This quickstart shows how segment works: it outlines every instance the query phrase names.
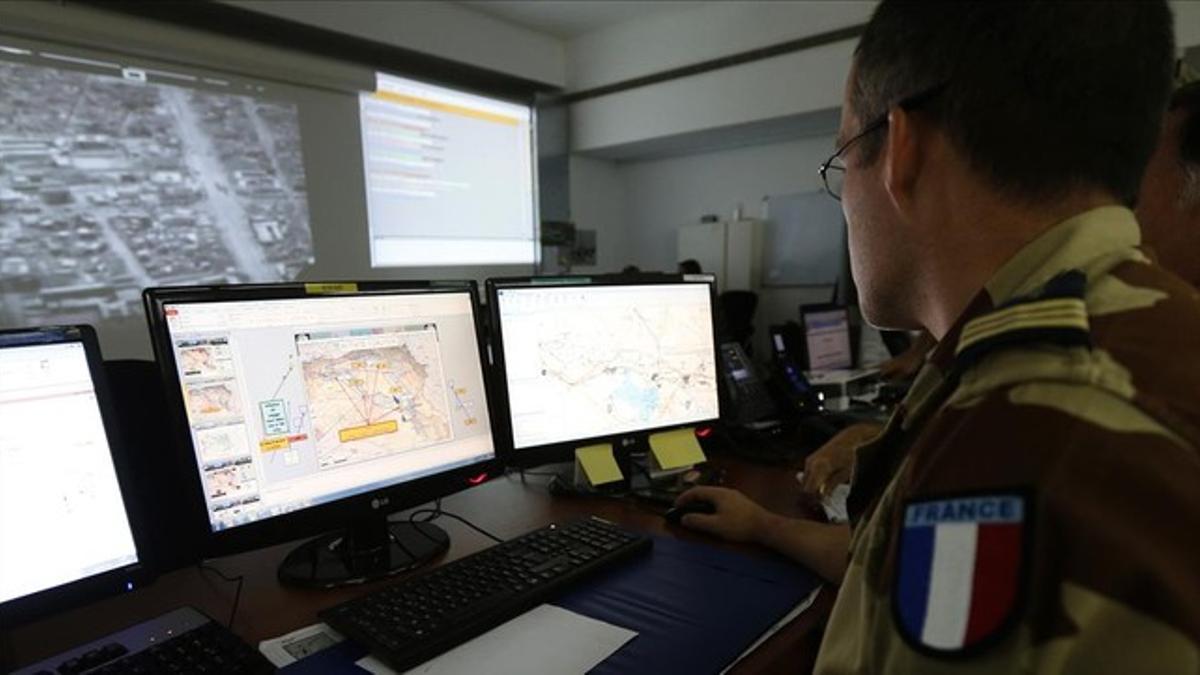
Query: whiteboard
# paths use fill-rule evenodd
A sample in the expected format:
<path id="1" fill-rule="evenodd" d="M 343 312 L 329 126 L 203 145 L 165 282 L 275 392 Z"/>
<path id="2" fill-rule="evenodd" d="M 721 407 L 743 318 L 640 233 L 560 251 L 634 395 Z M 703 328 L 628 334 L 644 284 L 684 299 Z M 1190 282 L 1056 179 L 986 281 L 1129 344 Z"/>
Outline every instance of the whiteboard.
<path id="1" fill-rule="evenodd" d="M 846 232 L 840 203 L 822 191 L 811 192 L 767 197 L 762 268 L 762 286 L 833 285 L 839 277 L 845 256 Z"/>

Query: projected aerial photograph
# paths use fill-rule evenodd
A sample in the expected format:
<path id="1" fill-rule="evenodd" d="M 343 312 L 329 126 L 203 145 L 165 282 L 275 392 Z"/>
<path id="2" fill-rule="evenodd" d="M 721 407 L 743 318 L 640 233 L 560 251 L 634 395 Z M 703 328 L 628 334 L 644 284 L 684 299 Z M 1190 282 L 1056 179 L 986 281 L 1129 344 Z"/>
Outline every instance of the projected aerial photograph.
<path id="1" fill-rule="evenodd" d="M 142 315 L 140 290 L 153 285 L 292 280 L 313 258 L 297 108 L 291 103 L 33 65 L 0 62 L 0 326 L 94 322 Z"/>

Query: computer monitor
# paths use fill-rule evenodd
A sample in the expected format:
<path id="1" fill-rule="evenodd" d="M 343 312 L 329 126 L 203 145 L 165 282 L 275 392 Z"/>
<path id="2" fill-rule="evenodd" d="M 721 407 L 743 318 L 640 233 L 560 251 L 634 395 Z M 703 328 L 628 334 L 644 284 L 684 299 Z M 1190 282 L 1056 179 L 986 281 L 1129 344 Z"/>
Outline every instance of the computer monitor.
<path id="1" fill-rule="evenodd" d="M 62 609 L 141 586 L 149 577 L 137 508 L 129 499 L 127 464 L 120 446 L 94 332 L 86 326 L 0 331 L 0 625 L 11 626 Z"/>
<path id="2" fill-rule="evenodd" d="M 801 309 L 801 317 L 804 330 L 808 369 L 814 371 L 848 369 L 853 366 L 853 355 L 847 307 L 835 305 L 803 305 Z"/>
<path id="3" fill-rule="evenodd" d="M 187 473 L 192 476 L 192 517 L 210 555 L 235 552 L 327 531 L 291 552 L 279 569 L 280 580 L 293 585 L 325 587 L 383 576 L 418 566 L 447 548 L 447 534 L 431 523 L 389 522 L 387 515 L 481 483 L 498 466 L 485 380 L 477 292 L 473 282 L 428 283 L 290 284 L 150 289 L 144 294 L 155 352 L 161 368 Z"/>
<path id="4" fill-rule="evenodd" d="M 606 277 L 491 279 L 487 284 L 493 331 L 493 355 L 497 368 L 497 389 L 503 392 L 504 415 L 497 428 L 513 451 L 512 463 L 526 466 L 571 459 L 574 448 L 602 441 L 620 441 L 625 444 L 648 432 L 714 421 L 720 417 L 714 313 L 714 278 L 709 275 L 623 275 Z"/>

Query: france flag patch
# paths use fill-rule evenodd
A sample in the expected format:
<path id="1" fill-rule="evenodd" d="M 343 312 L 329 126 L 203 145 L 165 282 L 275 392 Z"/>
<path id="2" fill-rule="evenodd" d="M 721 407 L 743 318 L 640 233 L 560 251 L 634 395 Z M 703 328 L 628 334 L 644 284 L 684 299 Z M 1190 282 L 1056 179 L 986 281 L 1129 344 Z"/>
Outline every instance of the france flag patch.
<path id="1" fill-rule="evenodd" d="M 906 503 L 899 546 L 898 569 L 893 595 L 895 618 L 899 631 L 911 645 L 925 652 L 948 655 L 969 651 L 1002 632 L 1015 612 L 1022 580 L 1027 504 L 1024 496 L 1008 493 Z"/>

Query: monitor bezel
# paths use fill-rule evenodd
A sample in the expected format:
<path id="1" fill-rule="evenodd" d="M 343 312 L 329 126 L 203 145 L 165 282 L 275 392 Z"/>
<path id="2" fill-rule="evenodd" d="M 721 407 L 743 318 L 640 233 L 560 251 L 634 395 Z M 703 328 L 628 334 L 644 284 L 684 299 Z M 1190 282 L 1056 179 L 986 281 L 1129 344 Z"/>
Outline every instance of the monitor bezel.
<path id="1" fill-rule="evenodd" d="M 726 404 L 721 395 L 716 282 L 715 276 L 708 274 L 688 275 L 660 273 L 510 277 L 489 279 L 485 282 L 491 322 L 492 358 L 498 414 L 493 424 L 503 441 L 508 467 L 527 468 L 547 464 L 573 461 L 575 448 L 606 442 L 630 446 L 638 437 L 660 432 L 714 424 L 724 416 Z M 512 426 L 502 326 L 498 297 L 499 291 L 511 289 L 616 286 L 684 285 L 682 284 L 704 284 L 708 286 L 711 318 L 714 373 L 718 409 L 715 417 L 684 423 L 651 427 L 621 433 L 582 438 L 517 449 Z"/>
<path id="2" fill-rule="evenodd" d="M 0 624 L 8 626 L 20 625 L 57 612 L 85 605 L 103 598 L 134 590 L 150 583 L 155 574 L 142 506 L 134 497 L 132 463 L 128 445 L 124 443 L 117 420 L 116 410 L 104 371 L 100 349 L 94 329 L 87 324 L 0 330 L 0 348 L 73 343 L 82 343 L 123 503 L 134 543 L 137 560 L 133 563 L 30 594 L 0 602 Z"/>
<path id="3" fill-rule="evenodd" d="M 197 287 L 161 287 L 145 289 L 143 295 L 154 352 L 166 394 L 172 431 L 173 453 L 180 469 L 188 478 L 188 527 L 201 544 L 199 550 L 207 557 L 227 555 L 317 535 L 343 528 L 360 521 L 378 518 L 424 504 L 480 484 L 495 476 L 502 466 L 502 450 L 497 440 L 485 340 L 477 284 L 473 281 L 431 282 L 385 282 L 246 284 Z M 212 528 L 179 378 L 164 307 L 171 304 L 389 295 L 444 294 L 468 294 L 492 437 L 493 457 L 448 471 L 396 483 L 362 493 L 237 526 L 216 530 Z"/>

